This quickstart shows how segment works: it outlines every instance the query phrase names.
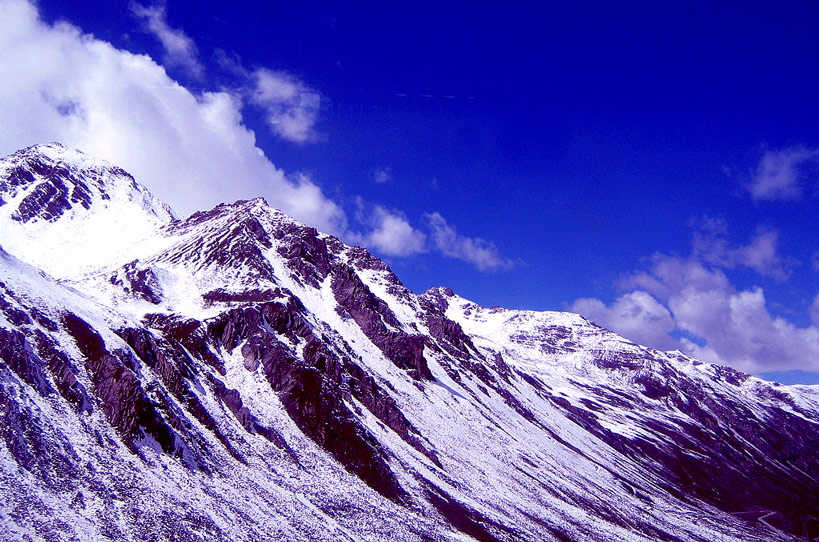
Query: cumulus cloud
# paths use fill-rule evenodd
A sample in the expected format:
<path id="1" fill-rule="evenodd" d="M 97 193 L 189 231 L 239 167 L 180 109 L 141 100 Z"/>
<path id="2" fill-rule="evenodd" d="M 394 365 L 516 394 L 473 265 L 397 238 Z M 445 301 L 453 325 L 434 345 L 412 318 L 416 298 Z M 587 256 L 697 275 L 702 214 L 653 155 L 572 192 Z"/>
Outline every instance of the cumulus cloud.
<path id="1" fill-rule="evenodd" d="M 349 235 L 354 241 L 369 246 L 386 255 L 403 257 L 425 252 L 426 236 L 421 232 L 412 227 L 403 213 L 377 205 L 366 206 L 360 198 L 358 202 L 359 208 L 358 219 L 373 229 L 367 234 Z"/>
<path id="2" fill-rule="evenodd" d="M 40 20 L 35 6 L 23 0 L 0 0 L 0 80 L 14 83 L 0 85 L 0 154 L 4 155 L 34 143 L 58 141 L 113 162 L 131 172 L 155 194 L 183 214 L 211 207 L 223 201 L 263 196 L 272 204 L 298 219 L 331 233 L 343 233 L 347 228 L 345 212 L 307 177 L 290 178 L 273 165 L 256 145 L 254 133 L 243 125 L 240 101 L 226 92 L 193 93 L 170 78 L 162 67 L 146 56 L 132 54 L 85 34 L 67 23 L 48 24 Z"/>
<path id="3" fill-rule="evenodd" d="M 131 3 L 131 10 L 134 15 L 144 21 L 146 30 L 155 36 L 160 42 L 165 51 L 165 63 L 172 66 L 179 66 L 187 69 L 190 74 L 200 78 L 203 74 L 203 68 L 197 58 L 197 49 L 195 43 L 182 30 L 171 28 L 167 22 L 166 7 L 164 3 L 151 6 L 142 5 L 138 3 Z"/>
<path id="4" fill-rule="evenodd" d="M 669 306 L 680 328 L 705 340 L 705 347 L 690 346 L 692 354 L 707 360 L 726 364 L 751 372 L 800 369 L 819 371 L 819 328 L 812 326 L 800 328 L 780 317 L 773 316 L 767 309 L 763 290 L 757 287 L 750 290 L 737 292 L 723 291 L 700 292 L 693 290 L 684 291 L 669 300 Z"/>
<path id="5" fill-rule="evenodd" d="M 582 298 L 575 301 L 570 308 L 571 311 L 579 313 L 593 321 L 616 332 L 640 344 L 661 349 L 672 349 L 677 348 L 677 343 L 668 335 L 676 326 L 669 310 L 646 292 L 637 290 L 623 295 L 616 300 L 611 306 L 606 306 L 601 300 L 592 298 Z"/>
<path id="6" fill-rule="evenodd" d="M 495 244 L 479 238 L 464 237 L 457 233 L 456 229 L 448 223 L 440 213 L 425 213 L 424 218 L 425 224 L 429 230 L 433 246 L 444 256 L 469 262 L 476 266 L 481 271 L 491 272 L 511 269 L 514 265 L 513 261 L 502 258 Z"/>
<path id="7" fill-rule="evenodd" d="M 616 285 L 626 293 L 609 305 L 598 299 L 578 299 L 571 309 L 636 342 L 665 349 L 677 348 L 699 359 L 732 366 L 748 372 L 761 372 L 797 369 L 819 371 L 819 295 L 809 310 L 813 326 L 799 327 L 769 311 L 762 288 L 737 289 L 726 274 L 726 270 L 741 266 L 753 269 L 763 276 L 779 280 L 785 280 L 793 263 L 777 255 L 777 234 L 769 230 L 758 230 L 746 245 L 734 245 L 727 241 L 725 223 L 708 219 L 694 238 L 691 254 L 686 257 L 655 254 L 646 267 L 623 278 Z"/>
<path id="8" fill-rule="evenodd" d="M 254 86 L 251 96 L 252 102 L 265 110 L 267 123 L 274 133 L 287 140 L 298 143 L 314 142 L 318 137 L 314 129 L 319 114 L 321 99 L 320 95 L 297 79 L 283 72 L 272 71 L 267 69 L 257 69 L 252 75 Z"/>
<path id="9" fill-rule="evenodd" d="M 731 284 L 722 270 L 707 268 L 701 263 L 691 258 L 672 257 L 656 253 L 651 259 L 649 269 L 633 273 L 619 282 L 618 286 L 624 289 L 640 289 L 650 293 L 659 300 L 666 301 L 675 293 L 690 288 L 698 291 L 727 290 L 731 288 Z"/>
<path id="10" fill-rule="evenodd" d="M 577 300 L 572 309 L 631 339 L 664 348 L 676 347 L 700 359 L 732 366 L 748 372 L 761 372 L 792 369 L 819 370 L 819 328 L 814 325 L 800 328 L 780 317 L 771 314 L 767 307 L 763 289 L 758 287 L 742 291 L 736 289 L 721 270 L 712 268 L 690 258 L 661 255 L 655 255 L 649 268 L 631 275 L 620 284 L 625 287 L 640 288 L 622 296 L 609 307 L 598 300 Z M 677 342 L 668 333 L 676 329 L 699 341 L 684 338 Z M 671 321 L 663 317 L 665 313 L 651 303 L 652 299 L 668 310 Z M 814 310 L 819 313 L 819 302 L 814 301 Z"/>
<path id="11" fill-rule="evenodd" d="M 754 172 L 751 181 L 746 187 L 755 200 L 794 200 L 799 198 L 803 191 L 802 181 L 804 180 L 806 166 L 817 163 L 819 159 L 819 149 L 808 149 L 801 146 L 777 151 L 767 151 Z"/>

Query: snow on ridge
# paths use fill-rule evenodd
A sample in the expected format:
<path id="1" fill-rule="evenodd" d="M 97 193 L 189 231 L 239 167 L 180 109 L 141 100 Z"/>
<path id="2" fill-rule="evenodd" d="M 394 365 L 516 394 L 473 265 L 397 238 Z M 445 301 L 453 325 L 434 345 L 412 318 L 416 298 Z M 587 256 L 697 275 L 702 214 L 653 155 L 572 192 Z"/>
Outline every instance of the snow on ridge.
<path id="1" fill-rule="evenodd" d="M 138 204 L 146 211 L 153 214 L 162 222 L 169 222 L 178 218 L 173 210 L 166 204 L 151 194 L 149 190 L 138 182 L 127 172 L 105 160 L 90 156 L 77 149 L 69 148 L 57 142 L 33 145 L 0 159 L 0 180 L 8 176 L 12 169 L 21 167 L 33 173 L 40 181 L 44 176 L 49 177 L 51 171 L 58 167 L 66 168 L 69 175 L 60 175 L 60 181 L 73 185 L 81 185 L 90 190 L 93 195 L 102 200 L 125 198 Z"/>
<path id="2" fill-rule="evenodd" d="M 0 160 L 0 196 L 5 200 L 0 209 L 0 228 L 5 249 L 22 260 L 43 269 L 58 278 L 75 277 L 100 266 L 127 256 L 129 246 L 152 235 L 163 225 L 175 220 L 174 212 L 119 167 L 56 143 L 28 147 Z"/>

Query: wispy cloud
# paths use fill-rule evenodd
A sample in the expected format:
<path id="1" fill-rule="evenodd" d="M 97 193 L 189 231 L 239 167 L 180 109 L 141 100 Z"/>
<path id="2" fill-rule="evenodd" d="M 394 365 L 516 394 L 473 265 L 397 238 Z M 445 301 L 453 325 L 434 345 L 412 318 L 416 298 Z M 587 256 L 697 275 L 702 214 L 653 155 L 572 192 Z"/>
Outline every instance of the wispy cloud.
<path id="1" fill-rule="evenodd" d="M 392 180 L 392 170 L 388 167 L 374 169 L 373 175 L 373 179 L 376 183 L 381 184 L 386 183 Z"/>
<path id="2" fill-rule="evenodd" d="M 422 217 L 422 229 L 414 228 L 403 212 L 365 202 L 360 196 L 356 201 L 357 208 L 355 219 L 370 230 L 364 233 L 347 232 L 347 239 L 351 242 L 365 245 L 385 255 L 403 257 L 424 253 L 435 252 L 445 257 L 461 260 L 475 266 L 480 272 L 497 272 L 511 269 L 516 265 L 513 261 L 502 257 L 496 246 L 492 243 L 482 239 L 463 236 L 438 213 L 425 213 Z"/>
<path id="3" fill-rule="evenodd" d="M 320 94 L 289 74 L 265 69 L 257 69 L 252 75 L 254 86 L 251 96 L 252 102 L 265 110 L 267 123 L 274 133 L 287 140 L 298 143 L 305 143 L 317 140 L 318 136 L 313 128 L 319 117 L 321 99 Z"/>
<path id="4" fill-rule="evenodd" d="M 201 78 L 205 70 L 197 58 L 197 48 L 193 40 L 185 34 L 182 30 L 173 28 L 168 24 L 166 8 L 164 3 L 147 6 L 137 3 L 131 3 L 131 12 L 144 22 L 146 30 L 155 36 L 160 42 L 165 51 L 164 61 L 169 65 L 183 67 L 192 75 Z"/>
<path id="5" fill-rule="evenodd" d="M 788 149 L 773 151 L 766 151 L 752 176 L 752 181 L 745 186 L 754 199 L 759 201 L 766 200 L 772 201 L 777 200 L 783 201 L 799 199 L 803 192 L 802 184 L 805 179 L 805 166 L 819 161 L 819 149 L 810 149 L 803 147 L 794 147 Z"/>
<path id="6" fill-rule="evenodd" d="M 762 276 L 769 277 L 781 282 L 789 278 L 793 270 L 800 262 L 793 258 L 782 257 L 778 252 L 779 240 L 779 231 L 766 227 L 759 227 L 746 245 L 735 245 L 730 243 L 727 237 L 727 228 L 724 221 L 706 217 L 702 222 L 702 227 L 694 233 L 692 245 L 692 258 L 720 268 L 731 269 L 738 267 L 746 267 L 752 269 Z"/>
<path id="7" fill-rule="evenodd" d="M 492 243 L 483 239 L 466 237 L 457 233 L 456 229 L 447 222 L 440 213 L 425 213 L 424 218 L 425 224 L 429 231 L 432 244 L 444 256 L 469 262 L 476 266 L 478 270 L 485 272 L 493 272 L 511 269 L 514 265 L 513 261 L 503 258 L 496 246 Z"/>
<path id="8" fill-rule="evenodd" d="M 812 254 L 811 259 L 811 264 L 813 268 L 815 271 L 819 271 L 819 251 L 817 251 Z"/>
<path id="9" fill-rule="evenodd" d="M 246 70 L 238 57 L 233 57 L 218 49 L 216 56 L 218 66 L 243 80 L 242 88 L 233 89 L 233 95 L 261 108 L 265 113 L 265 119 L 272 132 L 285 140 L 298 143 L 312 142 L 319 139 L 314 127 L 319 117 L 321 98 L 319 93 L 294 76 L 283 72 L 260 68 L 250 71 Z M 164 61 L 167 65 L 185 68 L 189 74 L 199 78 L 204 76 L 205 69 L 198 59 L 196 43 L 182 30 L 168 25 L 165 2 L 153 5 L 131 4 L 131 12 L 144 22 L 146 30 L 157 38 L 165 49 Z"/>

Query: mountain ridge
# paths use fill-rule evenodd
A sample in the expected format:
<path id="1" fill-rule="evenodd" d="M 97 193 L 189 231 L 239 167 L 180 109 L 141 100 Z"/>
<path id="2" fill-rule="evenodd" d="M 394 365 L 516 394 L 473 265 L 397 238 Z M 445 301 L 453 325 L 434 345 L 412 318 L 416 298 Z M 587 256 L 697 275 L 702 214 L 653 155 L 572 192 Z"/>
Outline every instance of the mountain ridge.
<path id="1" fill-rule="evenodd" d="M 3 396 L 0 492 L 12 503 L 1 511 L 6 538 L 57 539 L 169 539 L 445 540 L 798 540 L 803 530 L 817 537 L 819 389 L 773 385 L 733 370 L 642 347 L 570 313 L 483 308 L 442 287 L 412 294 L 381 259 L 274 211 L 262 198 L 221 205 L 178 220 L 125 172 L 91 176 L 98 164 L 70 158 L 72 151 L 53 146 L 27 148 L 0 162 L 0 223 L 3 233 L 0 279 L 0 385 Z M 133 203 L 137 233 L 101 243 L 92 230 L 112 218 L 112 201 Z M 90 197 L 29 198 L 29 221 L 12 217 L 40 183 L 68 184 Z M 98 253 L 62 266 L 78 232 L 87 234 Z M 57 152 L 65 171 L 50 179 L 42 163 L 51 164 Z M 30 175 L 25 195 L 16 180 Z"/>

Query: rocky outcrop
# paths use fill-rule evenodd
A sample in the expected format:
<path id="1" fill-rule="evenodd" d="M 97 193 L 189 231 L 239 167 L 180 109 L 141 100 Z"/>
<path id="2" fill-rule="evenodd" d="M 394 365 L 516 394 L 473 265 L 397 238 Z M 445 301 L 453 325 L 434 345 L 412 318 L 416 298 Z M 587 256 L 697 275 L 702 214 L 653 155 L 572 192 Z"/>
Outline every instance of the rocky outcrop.
<path id="1" fill-rule="evenodd" d="M 58 391 L 78 412 L 93 412 L 93 403 L 87 391 L 78 378 L 80 371 L 67 354 L 60 350 L 59 344 L 39 329 L 34 334 L 34 343 L 40 359 L 44 360 L 51 374 Z"/>
<path id="2" fill-rule="evenodd" d="M 292 272 L 292 277 L 298 282 L 303 282 L 317 288 L 321 281 L 327 276 L 331 269 L 331 256 L 326 242 L 314 228 L 308 227 L 292 222 L 287 222 L 276 229 L 273 236 L 281 242 L 277 251 L 284 259 Z"/>
<path id="3" fill-rule="evenodd" d="M 255 307 L 228 311 L 208 324 L 209 333 L 228 353 L 243 341 L 242 353 L 248 368 L 260 367 L 272 388 L 278 395 L 288 414 L 305 434 L 330 453 L 344 466 L 381 494 L 395 501 L 404 501 L 406 496 L 389 467 L 386 453 L 377 440 L 358 420 L 346 405 L 339 383 L 342 378 L 343 362 L 315 338 L 298 313 L 288 311 L 284 304 L 264 304 L 261 310 Z M 267 330 L 267 325 L 290 340 L 301 340 L 304 344 L 304 358 L 299 360 L 291 347 Z M 273 319 L 267 320 L 267 313 Z"/>
<path id="4" fill-rule="evenodd" d="M 165 421 L 157 409 L 158 404 L 151 400 L 131 368 L 127 367 L 121 359 L 109 353 L 101 336 L 86 322 L 72 313 L 64 313 L 63 324 L 85 359 L 85 364 L 94 385 L 94 393 L 111 425 L 116 429 L 126 443 L 134 452 L 138 452 L 136 444 L 138 440 L 147 436 L 153 437 L 166 453 L 181 455 L 183 450 L 176 433 Z"/>
<path id="5" fill-rule="evenodd" d="M 127 264 L 117 272 L 112 275 L 110 279 L 111 284 L 121 287 L 125 292 L 140 298 L 155 305 L 160 303 L 162 299 L 162 290 L 157 277 L 153 270 L 149 268 L 145 269 L 139 267 L 139 262 L 136 260 Z"/>
<path id="6" fill-rule="evenodd" d="M 372 293 L 349 265 L 339 264 L 334 270 L 331 285 L 333 293 L 338 304 L 338 310 L 341 315 L 352 318 L 372 342 L 398 367 L 407 370 L 415 379 L 433 379 L 423 354 L 425 342 L 424 336 L 407 333 L 402 330 L 400 324 L 387 304 Z"/>
<path id="7" fill-rule="evenodd" d="M 190 359 L 183 349 L 169 340 L 156 337 L 146 329 L 138 328 L 125 328 L 116 331 L 118 335 L 127 343 L 145 365 L 158 375 L 163 385 L 178 402 L 198 421 L 216 436 L 234 457 L 241 458 L 227 438 L 220 430 L 216 422 L 189 386 L 195 370 Z M 216 395 L 224 401 L 224 397 L 218 392 L 224 392 L 224 385 L 222 389 L 216 388 Z M 235 405 L 233 401 L 225 405 L 232 410 Z M 238 416 L 240 422 L 244 422 L 242 416 Z"/>
<path id="8" fill-rule="evenodd" d="M 38 358 L 23 333 L 15 330 L 8 330 L 0 328 L 0 357 L 20 378 L 31 386 L 42 395 L 47 395 L 53 391 L 43 371 L 43 363 Z"/>

